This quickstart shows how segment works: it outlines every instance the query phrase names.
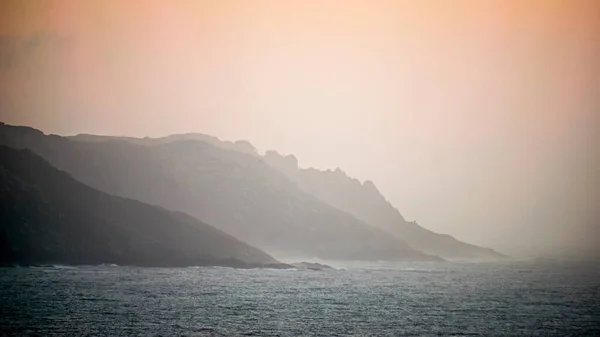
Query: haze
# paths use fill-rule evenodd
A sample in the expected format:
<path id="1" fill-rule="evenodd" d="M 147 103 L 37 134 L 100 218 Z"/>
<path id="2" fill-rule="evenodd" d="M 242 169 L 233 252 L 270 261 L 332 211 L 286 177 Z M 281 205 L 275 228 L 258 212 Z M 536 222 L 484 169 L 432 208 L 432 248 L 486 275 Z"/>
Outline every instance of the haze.
<path id="1" fill-rule="evenodd" d="M 597 254 L 600 150 L 597 135 L 600 119 L 600 3 L 596 1 L 281 1 L 31 1 L 11 0 L 0 3 L 0 119 L 5 123 L 29 125 L 49 133 L 68 135 L 83 133 L 135 136 L 162 136 L 176 133 L 199 132 L 230 140 L 247 139 L 262 152 L 272 149 L 297 156 L 302 167 L 339 168 L 361 180 L 371 180 L 408 220 L 415 220 L 424 227 L 511 254 Z"/>

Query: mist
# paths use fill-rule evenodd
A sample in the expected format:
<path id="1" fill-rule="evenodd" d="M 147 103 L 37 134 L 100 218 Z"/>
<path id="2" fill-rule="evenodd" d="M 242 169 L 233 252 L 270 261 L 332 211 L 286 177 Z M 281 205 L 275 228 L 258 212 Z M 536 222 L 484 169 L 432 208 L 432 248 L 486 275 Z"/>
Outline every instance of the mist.
<path id="1" fill-rule="evenodd" d="M 433 0 L 143 0 L 1 0 L 0 9 L 0 335 L 140 336 L 600 336 L 600 245 L 600 0 L 505 0 L 501 1 Z"/>
<path id="2" fill-rule="evenodd" d="M 32 126 L 50 134 L 71 135 L 82 133 L 139 137 L 198 132 L 229 140 L 248 140 L 262 154 L 269 149 L 297 157 L 300 168 L 341 169 L 350 177 L 373 181 L 384 197 L 398 209 L 405 218 L 431 230 L 515 256 L 587 256 L 600 253 L 595 240 L 600 236 L 598 208 L 599 164 L 599 112 L 600 9 L 596 1 L 545 1 L 463 2 L 451 5 L 428 1 L 323 2 L 311 1 L 259 1 L 254 3 L 191 1 L 130 3 L 59 1 L 2 1 L 0 31 L 0 119 L 6 123 Z"/>

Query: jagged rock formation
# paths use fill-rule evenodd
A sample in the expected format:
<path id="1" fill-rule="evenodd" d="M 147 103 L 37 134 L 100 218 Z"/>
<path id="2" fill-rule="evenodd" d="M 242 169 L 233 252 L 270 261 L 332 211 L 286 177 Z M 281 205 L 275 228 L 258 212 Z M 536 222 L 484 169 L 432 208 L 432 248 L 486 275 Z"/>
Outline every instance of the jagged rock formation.
<path id="1" fill-rule="evenodd" d="M 75 180 L 68 174 L 53 167 L 46 161 L 28 150 L 18 150 L 0 146 L 0 264 L 106 264 L 157 266 L 185 266 L 216 265 L 238 267 L 291 267 L 277 262 L 269 255 L 183 213 L 170 211 L 136 201 L 113 196 L 96 190 Z"/>
<path id="2" fill-rule="evenodd" d="M 503 258 L 504 256 L 492 250 L 461 242 L 449 235 L 435 233 L 420 226 L 415 222 L 407 222 L 401 214 L 392 204 L 388 202 L 371 181 L 366 181 L 362 184 L 356 179 L 349 177 L 340 169 L 323 171 L 312 169 L 299 169 L 296 157 L 280 155 L 274 151 L 268 151 L 264 157 L 265 162 L 279 170 L 295 182 L 301 189 L 327 203 L 350 214 L 374 227 L 380 228 L 402 239 L 414 248 L 419 251 L 451 259 L 494 259 Z"/>

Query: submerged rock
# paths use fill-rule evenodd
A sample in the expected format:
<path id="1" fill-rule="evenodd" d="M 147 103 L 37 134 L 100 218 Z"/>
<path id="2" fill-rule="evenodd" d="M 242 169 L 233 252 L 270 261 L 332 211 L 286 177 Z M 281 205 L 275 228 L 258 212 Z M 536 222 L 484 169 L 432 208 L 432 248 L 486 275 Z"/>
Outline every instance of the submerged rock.
<path id="1" fill-rule="evenodd" d="M 321 271 L 326 270 L 334 270 L 336 269 L 328 265 L 317 263 L 303 262 L 299 262 L 301 263 L 294 263 L 291 265 L 300 270 L 317 270 Z"/>

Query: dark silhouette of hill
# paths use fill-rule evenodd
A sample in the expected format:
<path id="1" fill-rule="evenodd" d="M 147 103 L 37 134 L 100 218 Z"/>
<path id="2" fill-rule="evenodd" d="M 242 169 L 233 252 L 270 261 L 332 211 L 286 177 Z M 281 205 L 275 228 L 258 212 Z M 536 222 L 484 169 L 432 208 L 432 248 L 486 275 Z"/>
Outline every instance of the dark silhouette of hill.
<path id="1" fill-rule="evenodd" d="M 424 254 L 413 249 L 403 241 L 367 224 L 303 191 L 285 175 L 266 164 L 257 156 L 212 145 L 204 141 L 191 140 L 133 141 L 121 138 L 107 138 L 103 142 L 96 135 L 92 141 L 79 141 L 57 136 L 48 136 L 32 128 L 0 125 L 0 143 L 17 148 L 28 148 L 43 157 L 56 167 L 72 174 L 75 179 L 105 192 L 188 213 L 242 240 L 267 251 L 293 256 L 303 256 L 327 259 L 360 260 L 442 260 L 437 257 Z"/>
<path id="2" fill-rule="evenodd" d="M 341 169 L 322 171 L 314 169 L 300 169 L 296 159 L 293 155 L 283 156 L 274 151 L 266 151 L 264 158 L 265 162 L 282 172 L 296 183 L 304 191 L 335 207 L 340 209 L 373 226 L 384 230 L 402 239 L 415 249 L 428 254 L 436 255 L 450 259 L 493 259 L 504 258 L 504 256 L 490 249 L 476 246 L 459 241 L 449 235 L 435 233 L 420 226 L 415 222 L 407 222 L 396 208 L 390 203 L 385 198 L 371 181 L 360 182 L 348 176 Z"/>
<path id="3" fill-rule="evenodd" d="M 216 265 L 238 267 L 288 267 L 279 263 L 267 254 L 183 213 L 170 211 L 137 201 L 114 196 L 98 191 L 75 180 L 67 173 L 56 169 L 43 159 L 28 150 L 17 150 L 0 145 L 0 264 L 98 264 L 105 263 L 125 265 L 160 266 L 183 266 Z"/>

